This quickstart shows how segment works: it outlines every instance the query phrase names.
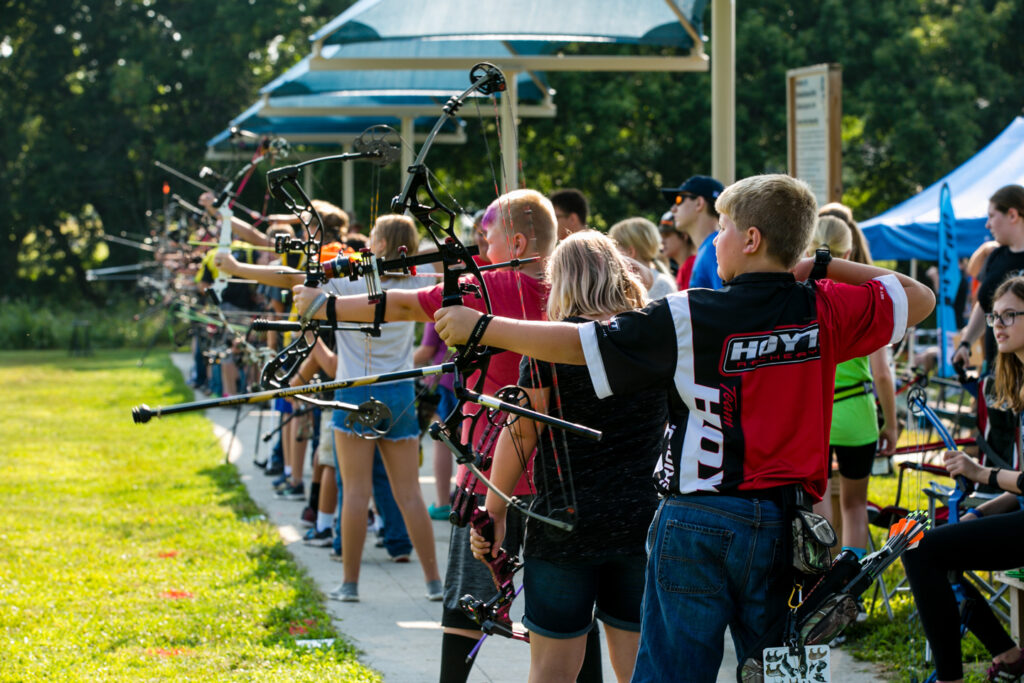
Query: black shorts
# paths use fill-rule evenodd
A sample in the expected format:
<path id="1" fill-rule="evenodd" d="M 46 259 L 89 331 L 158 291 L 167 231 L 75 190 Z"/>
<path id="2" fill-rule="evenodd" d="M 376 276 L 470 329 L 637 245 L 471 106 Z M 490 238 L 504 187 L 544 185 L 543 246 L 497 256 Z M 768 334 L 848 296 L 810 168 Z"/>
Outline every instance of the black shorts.
<path id="1" fill-rule="evenodd" d="M 848 479 L 862 479 L 870 476 L 877 449 L 877 442 L 873 442 L 860 446 L 831 446 L 829 469 L 830 477 L 832 469 L 831 458 L 833 454 L 837 461 L 840 475 Z"/>

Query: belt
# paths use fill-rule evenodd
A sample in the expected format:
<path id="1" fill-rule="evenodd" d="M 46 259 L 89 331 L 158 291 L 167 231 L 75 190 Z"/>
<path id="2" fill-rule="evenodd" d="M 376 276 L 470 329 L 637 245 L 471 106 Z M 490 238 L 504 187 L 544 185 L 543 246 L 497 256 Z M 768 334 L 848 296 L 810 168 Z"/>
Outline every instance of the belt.
<path id="1" fill-rule="evenodd" d="M 762 489 L 749 490 L 745 489 L 730 489 L 718 492 L 706 491 L 699 491 L 684 493 L 675 493 L 671 496 L 686 498 L 701 497 L 720 497 L 724 496 L 748 499 L 766 500 L 776 503 L 781 507 L 793 504 L 794 496 L 794 487 L 799 485 L 790 484 Z"/>

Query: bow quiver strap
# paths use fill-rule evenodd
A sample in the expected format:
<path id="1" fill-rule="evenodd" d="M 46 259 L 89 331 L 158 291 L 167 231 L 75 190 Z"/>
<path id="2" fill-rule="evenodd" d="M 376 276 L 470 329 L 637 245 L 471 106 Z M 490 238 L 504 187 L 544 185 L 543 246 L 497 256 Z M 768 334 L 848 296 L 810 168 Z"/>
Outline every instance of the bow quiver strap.
<path id="1" fill-rule="evenodd" d="M 842 387 L 836 387 L 834 393 L 834 403 L 844 400 L 868 394 L 873 391 L 873 384 L 870 380 L 859 383 Z"/>

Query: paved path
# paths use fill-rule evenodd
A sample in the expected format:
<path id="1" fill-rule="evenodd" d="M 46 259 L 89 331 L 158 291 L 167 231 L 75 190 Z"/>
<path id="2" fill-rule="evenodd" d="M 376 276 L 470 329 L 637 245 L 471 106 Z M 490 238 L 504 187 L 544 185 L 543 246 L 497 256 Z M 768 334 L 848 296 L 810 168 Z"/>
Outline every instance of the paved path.
<path id="1" fill-rule="evenodd" d="M 385 683 L 425 683 L 436 681 L 439 669 L 441 604 L 425 600 L 423 576 L 418 563 L 392 564 L 384 550 L 367 541 L 364 551 L 359 590 L 361 603 L 348 603 L 326 600 L 328 612 L 335 618 L 337 630 L 363 651 L 361 662 L 381 672 Z M 327 549 L 306 547 L 300 540 L 305 530 L 298 522 L 304 504 L 274 497 L 269 480 L 253 463 L 259 413 L 244 405 L 234 438 L 230 431 L 236 420 L 236 410 L 228 408 L 209 410 L 207 414 L 214 424 L 214 430 L 239 472 L 253 500 L 264 510 L 269 521 L 278 527 L 284 544 L 325 594 L 341 582 L 341 564 L 330 560 Z M 493 636 L 483 645 L 470 678 L 471 683 L 525 682 L 528 677 L 529 660 L 527 644 Z M 870 665 L 858 662 L 841 650 L 833 650 L 833 683 L 873 683 L 884 680 Z M 450 524 L 446 521 L 433 521 L 440 570 L 443 578 L 447 559 Z M 435 493 L 429 442 L 420 475 L 424 498 L 430 503 Z M 721 683 L 735 681 L 736 657 L 730 640 L 727 636 L 725 657 L 717 680 Z M 172 354 L 172 361 L 186 376 L 190 361 L 189 353 Z M 263 412 L 263 432 L 274 427 L 276 413 Z M 615 676 L 603 647 L 605 680 L 611 682 Z M 522 600 L 517 600 L 513 608 L 513 618 L 518 621 L 522 615 Z M 269 445 L 260 443 L 260 459 L 269 453 Z M 308 466 L 305 471 L 308 492 L 310 471 Z"/>

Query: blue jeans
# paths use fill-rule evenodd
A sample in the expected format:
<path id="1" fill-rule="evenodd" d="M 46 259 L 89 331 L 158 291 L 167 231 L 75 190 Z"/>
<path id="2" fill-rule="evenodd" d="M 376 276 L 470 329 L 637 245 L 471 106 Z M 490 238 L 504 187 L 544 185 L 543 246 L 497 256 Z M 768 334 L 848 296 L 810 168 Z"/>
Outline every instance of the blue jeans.
<path id="1" fill-rule="evenodd" d="M 632 679 L 633 683 L 668 681 L 715 682 L 721 664 L 725 630 L 729 626 L 740 662 L 744 661 L 752 645 L 784 611 L 792 583 L 786 555 L 788 527 L 776 502 L 715 495 L 671 496 L 662 501 L 648 534 L 648 561 L 642 610 L 640 646 Z"/>
<path id="2" fill-rule="evenodd" d="M 411 554 L 412 547 L 403 518 L 395 501 L 379 449 L 375 449 L 372 476 L 373 496 L 378 512 L 382 516 L 384 546 L 390 557 Z M 333 549 L 336 554 L 341 554 L 341 511 L 343 503 L 343 486 L 332 438 L 331 447 L 335 454 L 335 465 L 334 470 L 338 493 L 337 511 L 333 541 Z"/>

